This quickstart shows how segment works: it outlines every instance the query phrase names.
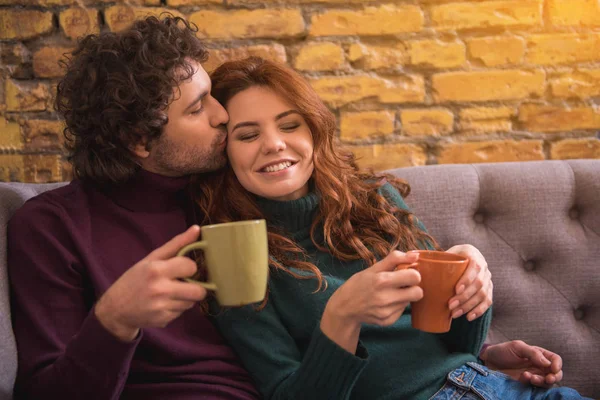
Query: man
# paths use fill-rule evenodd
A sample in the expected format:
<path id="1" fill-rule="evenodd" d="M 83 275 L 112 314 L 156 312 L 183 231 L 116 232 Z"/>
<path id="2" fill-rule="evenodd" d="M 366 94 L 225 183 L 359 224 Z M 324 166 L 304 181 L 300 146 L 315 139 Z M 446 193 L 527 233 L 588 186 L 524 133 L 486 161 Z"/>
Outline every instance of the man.
<path id="1" fill-rule="evenodd" d="M 190 175 L 220 169 L 225 163 L 226 134 L 223 125 L 229 120 L 224 108 L 210 95 L 211 81 L 201 65 L 208 55 L 187 21 L 170 17 L 159 20 L 152 17 L 136 22 L 128 31 L 84 38 L 67 66 L 67 73 L 58 87 L 57 108 L 66 121 L 67 146 L 77 179 L 69 185 L 41 195 L 27 202 L 11 219 L 8 229 L 8 260 L 12 292 L 13 321 L 20 359 L 15 392 L 17 398 L 118 399 L 259 399 L 252 380 L 208 319 L 201 304 L 206 295 L 204 288 L 180 280 L 197 272 L 195 262 L 175 255 L 178 249 L 198 239 L 197 212 L 186 190 Z M 528 370 L 520 378 L 540 385 L 561 379 L 561 359 L 556 355 L 516 341 L 489 347 L 481 356 L 496 367 Z"/>

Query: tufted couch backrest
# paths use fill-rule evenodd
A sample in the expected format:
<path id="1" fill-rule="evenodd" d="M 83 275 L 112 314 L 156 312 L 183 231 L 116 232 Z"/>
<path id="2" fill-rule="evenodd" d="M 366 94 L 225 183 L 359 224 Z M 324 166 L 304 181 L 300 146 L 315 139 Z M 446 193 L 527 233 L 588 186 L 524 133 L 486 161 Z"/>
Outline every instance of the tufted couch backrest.
<path id="1" fill-rule="evenodd" d="M 516 338 L 553 350 L 563 357 L 565 375 L 564 384 L 575 387 L 588 396 L 600 399 L 600 160 L 573 160 L 465 165 L 446 165 L 397 169 L 390 172 L 410 182 L 413 192 L 405 199 L 415 214 L 444 248 L 463 243 L 475 244 L 487 259 L 495 286 L 492 329 L 488 339 L 494 343 Z"/>

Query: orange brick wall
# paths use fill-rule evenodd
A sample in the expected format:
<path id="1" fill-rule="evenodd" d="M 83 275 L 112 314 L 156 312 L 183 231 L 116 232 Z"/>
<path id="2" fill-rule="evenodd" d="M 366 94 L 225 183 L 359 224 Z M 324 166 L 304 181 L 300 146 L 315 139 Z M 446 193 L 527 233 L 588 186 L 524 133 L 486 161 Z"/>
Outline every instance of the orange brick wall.
<path id="1" fill-rule="evenodd" d="M 136 0 L 127 2 L 103 0 L 0 0 L 0 181 L 46 182 L 67 179 L 72 175 L 62 153 L 62 124 L 52 108 L 52 98 L 61 70 L 56 60 L 74 46 L 76 38 L 86 33 L 123 29 L 137 17 L 169 10 L 195 22 L 213 55 L 205 66 L 209 71 L 224 60 L 254 54 L 288 63 L 305 75 L 338 117 L 340 139 L 358 155 L 362 166 L 378 169 L 424 164 L 582 158 L 600 158 L 600 113 L 596 104 L 600 94 L 600 3 L 596 0 L 287 0 Z"/>

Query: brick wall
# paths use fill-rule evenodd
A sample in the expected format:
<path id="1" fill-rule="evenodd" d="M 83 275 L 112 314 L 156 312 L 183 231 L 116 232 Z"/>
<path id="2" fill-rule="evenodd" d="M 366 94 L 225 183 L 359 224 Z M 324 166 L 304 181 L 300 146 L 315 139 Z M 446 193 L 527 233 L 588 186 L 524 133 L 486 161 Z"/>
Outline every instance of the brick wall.
<path id="1" fill-rule="evenodd" d="M 206 67 L 209 71 L 224 60 L 252 54 L 287 62 L 310 79 L 312 84 L 338 117 L 340 138 L 361 158 L 361 165 L 378 169 L 422 164 L 581 158 L 600 158 L 600 113 L 596 104 L 600 94 L 600 3 L 596 0 L 373 0 L 137 0 L 125 2 L 103 0 L 0 0 L 0 113 L 0 180 L 38 182 L 65 180 L 72 174 L 62 154 L 62 125 L 52 108 L 52 95 L 61 72 L 56 59 L 74 46 L 76 37 L 86 33 L 122 29 L 139 16 L 169 10 L 184 16 L 199 26 L 200 35 L 213 50 Z"/>

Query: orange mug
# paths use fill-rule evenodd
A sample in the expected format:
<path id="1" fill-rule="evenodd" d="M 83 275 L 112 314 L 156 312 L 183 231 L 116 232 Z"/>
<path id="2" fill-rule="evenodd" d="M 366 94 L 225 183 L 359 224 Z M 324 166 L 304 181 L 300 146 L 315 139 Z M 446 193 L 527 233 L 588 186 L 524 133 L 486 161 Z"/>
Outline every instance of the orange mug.
<path id="1" fill-rule="evenodd" d="M 432 333 L 444 333 L 450 330 L 452 319 L 448 303 L 455 294 L 455 287 L 469 264 L 469 258 L 454 254 L 441 251 L 421 250 L 412 250 L 407 253 L 419 253 L 419 260 L 408 267 L 418 270 L 421 275 L 421 281 L 419 285 L 423 291 L 423 297 L 420 301 L 411 303 L 411 319 L 413 328 Z"/>

